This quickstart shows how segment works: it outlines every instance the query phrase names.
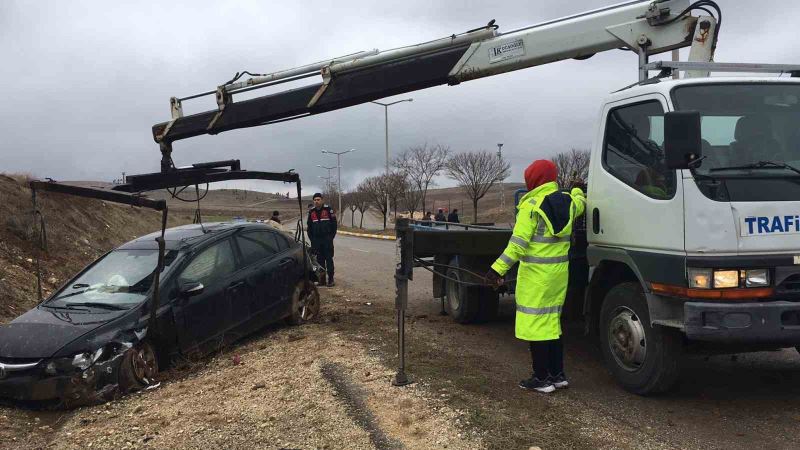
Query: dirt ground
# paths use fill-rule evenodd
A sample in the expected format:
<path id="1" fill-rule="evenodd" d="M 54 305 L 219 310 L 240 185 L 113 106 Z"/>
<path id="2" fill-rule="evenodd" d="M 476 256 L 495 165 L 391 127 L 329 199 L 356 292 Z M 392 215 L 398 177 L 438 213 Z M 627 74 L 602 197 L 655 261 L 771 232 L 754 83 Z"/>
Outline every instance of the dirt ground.
<path id="1" fill-rule="evenodd" d="M 431 391 L 424 382 L 401 388 L 390 386 L 394 371 L 380 360 L 391 353 L 391 341 L 384 341 L 382 334 L 364 331 L 358 324 L 370 319 L 375 309 L 361 296 L 352 296 L 339 287 L 324 291 L 324 313 L 318 322 L 297 327 L 273 326 L 213 356 L 165 373 L 158 388 L 128 396 L 112 403 L 70 411 L 42 412 L 0 407 L 0 447 L 23 449 L 56 448 L 82 449 L 91 448 L 236 448 L 361 449 L 384 448 L 449 448 L 454 449 L 483 448 L 482 436 L 469 425 L 467 412 L 447 405 L 447 391 Z"/>

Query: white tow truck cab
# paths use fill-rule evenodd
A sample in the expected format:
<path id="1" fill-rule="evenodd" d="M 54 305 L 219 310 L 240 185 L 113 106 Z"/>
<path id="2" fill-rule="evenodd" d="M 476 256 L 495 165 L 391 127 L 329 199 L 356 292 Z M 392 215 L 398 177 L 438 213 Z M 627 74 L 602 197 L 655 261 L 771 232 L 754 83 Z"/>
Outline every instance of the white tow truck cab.
<path id="1" fill-rule="evenodd" d="M 213 90 L 170 100 L 170 119 L 152 126 L 152 134 L 162 153 L 162 172 L 173 172 L 172 143 L 191 137 L 291 120 L 435 86 L 452 85 L 568 59 L 582 60 L 607 51 L 630 50 L 638 61 L 639 82 L 612 94 L 602 106 L 591 154 L 585 237 L 578 226 L 570 255 L 570 288 L 565 311 L 583 313 L 589 331 L 598 335 L 608 367 L 625 389 L 642 394 L 666 389 L 677 379 L 679 354 L 696 342 L 732 352 L 800 346 L 800 171 L 800 78 L 778 77 L 774 74 L 800 76 L 800 66 L 712 63 L 722 21 L 721 9 L 713 0 L 633 0 L 502 33 L 493 20 L 485 26 L 424 43 L 382 51 L 368 50 L 282 71 L 256 75 L 240 81 L 245 71 Z M 497 312 L 498 296 L 478 277 L 503 250 L 512 232 L 507 228 L 440 229 L 397 224 L 404 256 L 398 275 L 398 324 L 403 322 L 407 284 L 415 264 L 440 268 L 433 276 L 433 297 L 442 299 L 444 308 L 458 322 L 490 320 Z M 241 93 L 315 77 L 316 83 L 239 101 L 233 99 Z M 184 117 L 182 102 L 214 95 L 218 108 Z M 689 47 L 688 61 L 649 62 L 651 56 Z M 773 73 L 772 78 L 707 78 L 710 72 Z M 682 79 L 669 79 L 676 72 L 684 73 Z"/>
<path id="2" fill-rule="evenodd" d="M 592 150 L 588 188 L 587 229 L 590 278 L 584 307 L 597 330 L 614 374 L 628 389 L 647 393 L 670 384 L 675 373 L 672 361 L 687 340 L 718 342 L 733 351 L 777 348 L 800 345 L 800 170 L 800 78 L 713 77 L 660 81 L 614 92 L 603 105 Z"/>

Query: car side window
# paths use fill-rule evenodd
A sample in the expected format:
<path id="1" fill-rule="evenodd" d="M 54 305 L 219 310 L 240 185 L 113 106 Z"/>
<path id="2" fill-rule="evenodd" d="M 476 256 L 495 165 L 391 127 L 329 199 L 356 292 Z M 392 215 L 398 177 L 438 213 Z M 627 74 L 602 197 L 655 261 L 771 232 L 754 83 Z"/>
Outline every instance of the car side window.
<path id="1" fill-rule="evenodd" d="M 222 279 L 235 271 L 235 262 L 233 250 L 230 238 L 215 244 L 201 251 L 184 269 L 179 277 L 179 283 L 194 282 L 199 282 L 207 286 L 218 280 Z"/>
<path id="2" fill-rule="evenodd" d="M 276 234 L 268 231 L 256 231 L 241 234 L 236 237 L 238 245 L 242 255 L 242 265 L 247 266 L 261 260 L 269 258 L 273 256 L 280 251 Z"/>
<path id="3" fill-rule="evenodd" d="M 282 252 L 282 251 L 286 250 L 290 246 L 288 238 L 280 233 L 275 233 L 275 236 L 278 243 L 278 250 Z"/>
<path id="4" fill-rule="evenodd" d="M 673 198 L 677 186 L 675 172 L 666 167 L 663 146 L 663 120 L 664 112 L 660 102 L 653 100 L 612 109 L 607 116 L 603 154 L 603 165 L 610 174 L 649 197 L 663 200 Z"/>

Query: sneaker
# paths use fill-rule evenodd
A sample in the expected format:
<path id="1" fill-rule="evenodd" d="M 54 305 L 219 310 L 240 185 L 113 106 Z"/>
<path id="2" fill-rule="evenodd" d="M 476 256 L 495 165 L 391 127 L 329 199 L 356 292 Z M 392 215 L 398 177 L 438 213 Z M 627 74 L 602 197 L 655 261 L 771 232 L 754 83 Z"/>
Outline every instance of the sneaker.
<path id="1" fill-rule="evenodd" d="M 327 283 L 327 287 L 333 287 L 335 286 L 335 282 L 334 282 L 333 278 L 329 278 L 328 282 Z"/>
<path id="2" fill-rule="evenodd" d="M 555 388 L 560 389 L 564 389 L 569 387 L 569 383 L 564 373 L 563 372 L 558 375 L 549 379 L 552 383 Z"/>
<path id="3" fill-rule="evenodd" d="M 540 393 L 550 393 L 555 391 L 555 386 L 548 380 L 550 379 L 543 380 L 533 377 L 525 380 L 520 381 L 519 387 L 528 390 L 532 390 L 536 391 Z"/>

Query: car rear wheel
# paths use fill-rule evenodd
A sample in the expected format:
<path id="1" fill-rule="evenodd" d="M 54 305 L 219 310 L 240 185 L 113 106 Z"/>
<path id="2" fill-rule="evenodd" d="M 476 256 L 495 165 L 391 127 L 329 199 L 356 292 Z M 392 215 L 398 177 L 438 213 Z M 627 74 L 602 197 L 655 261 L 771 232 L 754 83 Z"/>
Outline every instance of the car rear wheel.
<path id="1" fill-rule="evenodd" d="M 318 317 L 320 310 L 320 297 L 317 287 L 311 282 L 305 288 L 305 283 L 301 281 L 296 285 L 291 298 L 291 308 L 290 315 L 286 318 L 290 325 L 299 325 L 313 320 Z"/>
<path id="2" fill-rule="evenodd" d="M 602 349 L 607 366 L 614 377 L 626 390 L 640 395 L 644 395 L 666 391 L 677 381 L 683 348 L 680 334 L 676 330 L 656 325 L 651 325 L 646 300 L 639 283 L 623 283 L 611 289 L 606 296 L 601 309 L 599 330 Z"/>
<path id="3" fill-rule="evenodd" d="M 155 382 L 155 378 L 158 373 L 159 369 L 158 359 L 155 350 L 151 344 L 145 341 L 138 344 L 130 349 L 124 354 L 120 369 L 120 386 L 123 392 L 129 392 L 141 389 Z"/>

